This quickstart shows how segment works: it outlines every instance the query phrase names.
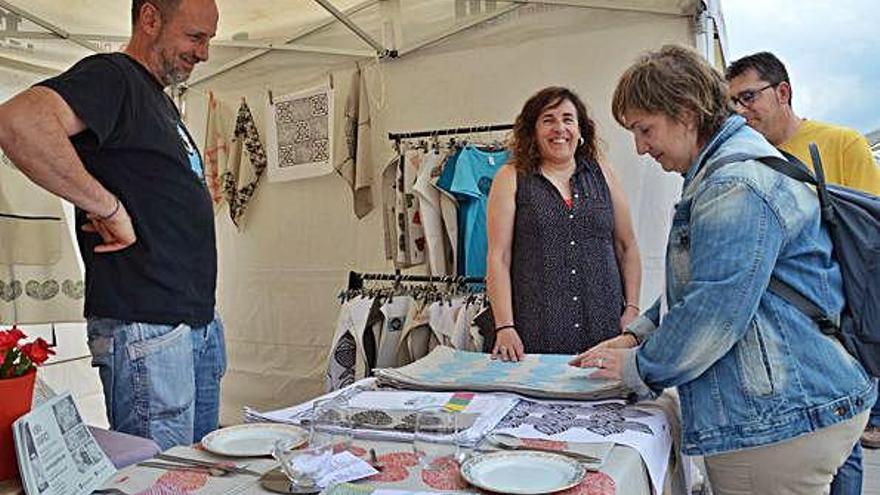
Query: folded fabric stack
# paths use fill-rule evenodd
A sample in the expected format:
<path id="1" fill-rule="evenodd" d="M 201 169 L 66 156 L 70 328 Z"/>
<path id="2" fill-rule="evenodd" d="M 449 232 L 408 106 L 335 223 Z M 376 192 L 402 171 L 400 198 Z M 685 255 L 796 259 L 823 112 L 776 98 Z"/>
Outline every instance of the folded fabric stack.
<path id="1" fill-rule="evenodd" d="M 562 355 L 538 354 L 526 355 L 521 362 L 506 362 L 492 359 L 489 354 L 461 351 L 442 346 L 436 348 L 427 356 L 402 368 L 373 370 L 379 384 L 397 388 L 436 391 L 470 390 L 475 391 L 508 392 L 539 398 L 577 400 L 594 400 L 626 397 L 627 391 L 619 381 L 588 378 L 595 369 L 574 367 L 567 364 L 572 356 Z"/>
<path id="2" fill-rule="evenodd" d="M 410 442 L 413 436 L 415 411 L 423 407 L 436 406 L 458 413 L 457 425 L 461 430 L 458 435 L 440 433 L 436 440 L 441 443 L 454 443 L 472 446 L 479 442 L 521 399 L 508 394 L 437 393 L 422 391 L 378 390 L 375 377 L 358 381 L 347 387 L 295 406 L 278 410 L 261 412 L 249 407 L 244 408 L 244 422 L 274 422 L 306 426 L 310 423 L 314 402 L 334 398 L 346 404 L 346 408 L 350 414 L 356 438 Z"/>

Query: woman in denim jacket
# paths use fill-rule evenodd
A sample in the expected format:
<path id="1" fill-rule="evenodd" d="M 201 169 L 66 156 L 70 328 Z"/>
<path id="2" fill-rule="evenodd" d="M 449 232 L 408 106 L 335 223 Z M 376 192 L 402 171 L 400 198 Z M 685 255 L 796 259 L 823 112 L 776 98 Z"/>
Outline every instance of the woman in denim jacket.
<path id="1" fill-rule="evenodd" d="M 676 205 L 667 247 L 665 294 L 620 335 L 577 356 L 571 364 L 599 369 L 590 376 L 623 380 L 637 399 L 651 399 L 668 387 L 678 387 L 681 404 L 684 454 L 706 456 L 707 472 L 715 494 L 826 494 L 834 472 L 846 459 L 864 426 L 875 387 L 859 363 L 833 338 L 823 334 L 806 315 L 767 289 L 771 274 L 793 287 L 831 315 L 839 313 L 843 306 L 842 283 L 838 265 L 831 256 L 831 241 L 821 222 L 816 194 L 807 186 L 774 171 L 750 157 L 782 155 L 730 110 L 724 79 L 696 53 L 683 47 L 666 46 L 641 58 L 623 74 L 614 93 L 612 111 L 617 121 L 633 133 L 638 154 L 650 154 L 665 171 L 684 175 L 682 198 Z"/>

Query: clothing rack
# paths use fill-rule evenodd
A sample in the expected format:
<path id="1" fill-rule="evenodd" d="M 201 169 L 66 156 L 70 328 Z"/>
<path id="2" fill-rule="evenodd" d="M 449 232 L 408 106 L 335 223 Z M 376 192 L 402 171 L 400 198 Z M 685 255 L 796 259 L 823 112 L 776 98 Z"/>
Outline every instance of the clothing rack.
<path id="1" fill-rule="evenodd" d="M 394 273 L 362 273 L 351 271 L 349 273 L 348 290 L 359 290 L 363 288 L 363 280 L 369 280 L 404 282 L 436 283 L 463 284 L 484 284 L 486 279 L 479 277 L 449 276 L 436 276 L 416 275 L 402 274 L 399 270 Z"/>
<path id="2" fill-rule="evenodd" d="M 393 133 L 389 133 L 389 140 L 396 141 L 400 141 L 406 139 L 452 135 L 489 132 L 509 130 L 513 129 L 513 124 L 496 124 L 494 125 L 481 125 L 466 127 L 451 128 L 432 130 L 407 132 Z"/>

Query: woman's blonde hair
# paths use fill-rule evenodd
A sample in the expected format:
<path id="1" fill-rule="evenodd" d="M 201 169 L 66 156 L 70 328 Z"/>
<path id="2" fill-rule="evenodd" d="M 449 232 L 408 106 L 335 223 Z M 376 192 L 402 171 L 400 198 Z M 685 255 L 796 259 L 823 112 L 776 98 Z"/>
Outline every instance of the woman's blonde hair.
<path id="1" fill-rule="evenodd" d="M 624 115 L 627 111 L 642 111 L 648 113 L 661 113 L 677 121 L 683 122 L 685 111 L 694 116 L 699 138 L 702 142 L 709 139 L 731 113 L 726 82 L 721 75 L 693 50 L 681 46 L 665 45 L 660 50 L 649 52 L 641 57 L 620 77 L 612 99 L 612 113 L 617 122 L 626 127 Z"/>

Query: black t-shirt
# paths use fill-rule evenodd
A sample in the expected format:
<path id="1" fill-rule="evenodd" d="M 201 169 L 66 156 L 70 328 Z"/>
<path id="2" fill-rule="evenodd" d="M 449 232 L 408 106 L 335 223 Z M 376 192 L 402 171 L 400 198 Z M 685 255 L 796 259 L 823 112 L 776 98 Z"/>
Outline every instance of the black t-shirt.
<path id="1" fill-rule="evenodd" d="M 80 226 L 87 222 L 84 211 L 76 211 L 77 239 L 86 269 L 85 315 L 148 323 L 203 325 L 213 320 L 216 279 L 216 251 L 213 208 L 204 180 L 201 158 L 174 105 L 159 83 L 144 66 L 122 52 L 86 57 L 60 76 L 38 83 L 57 92 L 88 128 L 70 139 L 88 171 L 106 188 L 119 198 L 131 216 L 137 237 L 136 244 L 115 253 L 95 254 L 92 249 L 101 242 L 98 234 L 81 232 Z"/>

